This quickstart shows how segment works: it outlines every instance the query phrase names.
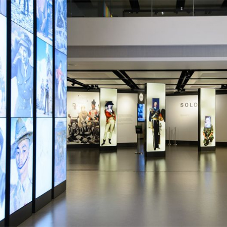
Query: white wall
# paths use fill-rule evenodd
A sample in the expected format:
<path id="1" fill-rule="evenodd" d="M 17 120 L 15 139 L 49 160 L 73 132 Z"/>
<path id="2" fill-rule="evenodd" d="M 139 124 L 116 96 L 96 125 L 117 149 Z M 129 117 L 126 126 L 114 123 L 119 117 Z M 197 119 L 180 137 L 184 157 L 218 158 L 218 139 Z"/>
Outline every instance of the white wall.
<path id="1" fill-rule="evenodd" d="M 171 45 L 169 46 L 188 45 L 220 45 L 227 44 L 227 29 L 223 29 L 223 25 L 227 23 L 227 16 L 198 17 L 169 17 L 157 18 L 153 17 L 133 18 L 68 18 L 68 46 L 142 46 Z"/>
<path id="2" fill-rule="evenodd" d="M 198 141 L 198 107 L 194 107 L 194 103 L 198 103 L 198 96 L 194 95 L 195 96 L 166 96 L 166 127 L 168 131 L 169 126 L 173 131 L 175 126 L 177 129 L 177 140 L 192 141 Z M 227 100 L 227 95 L 216 95 L 216 142 L 227 142 L 227 119 L 225 116 L 227 112 L 227 105 L 226 98 Z M 181 105 L 183 102 L 183 108 Z"/>
<path id="3" fill-rule="evenodd" d="M 137 142 L 137 136 L 135 132 L 135 125 L 137 125 L 137 94 L 129 93 L 118 93 L 118 124 L 117 128 L 118 132 L 118 143 L 133 143 Z"/>

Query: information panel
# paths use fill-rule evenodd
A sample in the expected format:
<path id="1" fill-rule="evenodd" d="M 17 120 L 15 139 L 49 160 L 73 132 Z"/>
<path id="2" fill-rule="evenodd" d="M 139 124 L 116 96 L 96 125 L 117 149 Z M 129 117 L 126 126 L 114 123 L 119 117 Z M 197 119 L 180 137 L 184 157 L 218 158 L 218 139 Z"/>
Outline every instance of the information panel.
<path id="1" fill-rule="evenodd" d="M 100 146 L 104 147 L 113 146 L 117 146 L 117 89 L 109 89 L 101 88 L 100 91 Z"/>
<path id="2" fill-rule="evenodd" d="M 146 151 L 149 152 L 161 152 L 165 151 L 165 143 L 166 145 L 165 138 L 165 84 L 152 83 L 148 83 L 147 86 L 147 90 L 146 123 Z"/>
<path id="3" fill-rule="evenodd" d="M 12 118 L 11 121 L 11 164 L 10 169 L 11 167 L 10 176 L 10 215 L 27 204 L 32 201 L 32 182 L 33 176 L 32 178 L 33 156 L 33 118 Z"/>
<path id="4" fill-rule="evenodd" d="M 204 150 L 211 148 L 215 148 L 216 144 L 215 125 L 215 117 L 216 93 L 215 89 L 202 88 L 200 89 L 199 90 L 199 131 L 200 129 L 199 135 L 199 139 L 200 147 Z"/>

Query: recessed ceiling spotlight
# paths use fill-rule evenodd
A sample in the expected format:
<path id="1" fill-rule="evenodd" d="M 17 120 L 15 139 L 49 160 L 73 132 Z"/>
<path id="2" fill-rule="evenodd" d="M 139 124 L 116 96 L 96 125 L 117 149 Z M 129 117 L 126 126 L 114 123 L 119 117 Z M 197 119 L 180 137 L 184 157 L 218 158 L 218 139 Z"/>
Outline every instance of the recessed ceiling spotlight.
<path id="1" fill-rule="evenodd" d="M 183 7 L 181 7 L 181 10 L 183 10 Z"/>
<path id="2" fill-rule="evenodd" d="M 162 15 L 164 15 L 164 12 L 161 12 Z"/>

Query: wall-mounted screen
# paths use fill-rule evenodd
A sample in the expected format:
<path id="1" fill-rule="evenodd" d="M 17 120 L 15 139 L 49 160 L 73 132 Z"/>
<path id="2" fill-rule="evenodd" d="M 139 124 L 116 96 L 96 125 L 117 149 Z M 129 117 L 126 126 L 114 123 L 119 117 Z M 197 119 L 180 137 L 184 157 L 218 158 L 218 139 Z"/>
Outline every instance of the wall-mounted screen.
<path id="1" fill-rule="evenodd" d="M 11 65 L 12 63 L 11 82 L 11 117 L 32 117 L 33 115 L 32 111 L 33 95 L 33 35 L 14 23 L 12 23 L 12 60 Z"/>
<path id="2" fill-rule="evenodd" d="M 68 127 L 67 134 L 67 142 L 70 144 L 99 144 L 100 131 L 99 130 L 99 92 L 67 92 L 67 106 L 68 110 L 67 123 Z"/>
<path id="3" fill-rule="evenodd" d="M 52 119 L 50 118 L 37 118 L 36 145 L 36 198 L 37 198 L 52 188 Z"/>
<path id="4" fill-rule="evenodd" d="M 5 217 L 5 187 L 6 181 L 5 183 L 6 177 L 6 119 L 4 118 L 0 118 L 0 221 L 4 219 Z"/>
<path id="5" fill-rule="evenodd" d="M 33 33 L 33 1 L 31 0 L 11 0 L 11 20 L 22 27 L 31 33 Z"/>
<path id="6" fill-rule="evenodd" d="M 138 104 L 137 106 L 137 110 L 138 122 L 144 122 L 145 120 L 145 104 Z"/>
<path id="7" fill-rule="evenodd" d="M 11 118 L 11 154 L 10 187 L 10 215 L 16 211 L 32 201 L 32 180 L 33 152 L 33 118 Z"/>
<path id="8" fill-rule="evenodd" d="M 0 25 L 1 29 L 0 44 L 0 117 L 6 117 L 6 17 L 5 17 L 2 15 L 0 15 Z"/>
<path id="9" fill-rule="evenodd" d="M 66 117 L 67 108 L 66 110 L 67 102 L 66 104 L 67 96 L 67 56 L 64 54 L 63 54 L 57 50 L 55 50 L 55 116 L 58 117 Z"/>
<path id="10" fill-rule="evenodd" d="M 36 103 L 37 107 L 37 117 L 52 117 L 52 84 L 53 80 L 52 79 L 53 75 L 52 70 L 52 46 L 51 46 L 40 39 L 38 37 L 37 42 L 37 99 Z"/>
<path id="11" fill-rule="evenodd" d="M 215 89 L 203 88 L 201 88 L 199 92 L 199 104 L 200 114 L 199 118 L 200 124 L 200 147 L 215 147 L 216 143 L 215 128 L 215 107 L 216 97 Z"/>
<path id="12" fill-rule="evenodd" d="M 60 51 L 65 54 L 67 54 L 67 0 L 55 0 L 55 45 L 56 49 Z"/>
<path id="13" fill-rule="evenodd" d="M 165 151 L 165 142 L 166 144 L 165 137 L 165 86 L 164 84 L 152 83 L 148 83 L 147 86 L 147 109 L 146 107 L 147 114 L 147 118 L 146 122 L 147 126 L 146 128 L 147 132 L 147 137 L 146 148 L 147 152 L 150 152 Z"/>
<path id="14" fill-rule="evenodd" d="M 52 9 L 53 5 L 52 0 L 36 0 L 37 12 L 37 36 L 46 42 L 52 45 L 52 35 L 53 31 L 52 26 Z"/>
<path id="15" fill-rule="evenodd" d="M 66 132 L 67 128 L 66 127 L 66 118 L 56 118 L 55 121 L 55 167 L 54 186 L 56 186 L 66 180 L 66 135 L 67 137 Z"/>
<path id="16" fill-rule="evenodd" d="M 5 17 L 6 15 L 6 0 L 0 0 L 0 14 L 4 15 Z"/>
<path id="17" fill-rule="evenodd" d="M 106 89 L 102 88 L 101 90 L 100 88 L 100 146 L 117 146 L 117 90 L 115 89 Z"/>

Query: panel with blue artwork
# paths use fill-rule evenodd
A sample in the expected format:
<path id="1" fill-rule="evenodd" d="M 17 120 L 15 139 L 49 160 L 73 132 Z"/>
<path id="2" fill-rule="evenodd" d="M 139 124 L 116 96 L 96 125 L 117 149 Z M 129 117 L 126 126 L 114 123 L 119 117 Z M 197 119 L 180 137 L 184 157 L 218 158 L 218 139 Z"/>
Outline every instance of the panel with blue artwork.
<path id="1" fill-rule="evenodd" d="M 33 33 L 33 0 L 11 0 L 11 20 L 25 29 L 30 32 Z"/>
<path id="2" fill-rule="evenodd" d="M 52 70 L 53 61 L 52 46 L 46 43 L 42 40 L 38 38 L 37 39 L 37 98 L 36 102 L 37 112 L 37 117 L 52 117 L 52 85 L 53 79 L 52 80 L 53 75 Z"/>
<path id="3" fill-rule="evenodd" d="M 37 36 L 46 42 L 52 45 L 52 35 L 53 31 L 52 20 L 52 4 L 53 6 L 52 0 L 36 0 L 37 12 Z"/>
<path id="4" fill-rule="evenodd" d="M 66 118 L 56 118 L 55 121 L 55 167 L 54 186 L 60 185 L 59 184 L 66 180 Z"/>
<path id="5" fill-rule="evenodd" d="M 56 0 L 55 3 L 55 47 L 60 51 L 65 54 L 67 54 L 67 1 L 65 0 Z"/>
<path id="6" fill-rule="evenodd" d="M 67 56 L 59 51 L 57 50 L 55 50 L 55 116 L 58 117 L 66 117 L 67 108 Z"/>
<path id="7" fill-rule="evenodd" d="M 6 15 L 6 0 L 0 0 L 0 14 L 4 15 L 5 17 Z"/>
<path id="8" fill-rule="evenodd" d="M 6 167 L 6 118 L 0 118 L 0 221 L 4 219 L 5 217 L 5 191 Z"/>
<path id="9" fill-rule="evenodd" d="M 11 53 L 12 55 L 11 60 L 11 64 L 12 69 L 11 74 L 11 117 L 32 117 L 33 115 L 32 111 L 33 101 L 33 35 L 14 23 L 12 23 L 12 34 L 11 49 L 12 49 Z"/>
<path id="10" fill-rule="evenodd" d="M 33 118 L 11 118 L 11 155 L 10 178 L 10 215 L 16 211 L 32 201 L 32 178 L 33 156 Z"/>
<path id="11" fill-rule="evenodd" d="M 6 78 L 7 80 L 6 73 L 6 34 L 6 17 L 5 17 L 2 15 L 0 15 L 0 26 L 1 30 L 0 43 L 0 117 L 6 117 Z"/>

